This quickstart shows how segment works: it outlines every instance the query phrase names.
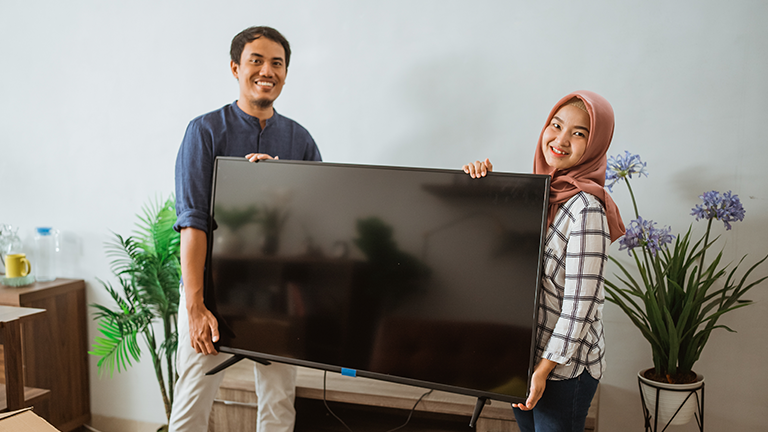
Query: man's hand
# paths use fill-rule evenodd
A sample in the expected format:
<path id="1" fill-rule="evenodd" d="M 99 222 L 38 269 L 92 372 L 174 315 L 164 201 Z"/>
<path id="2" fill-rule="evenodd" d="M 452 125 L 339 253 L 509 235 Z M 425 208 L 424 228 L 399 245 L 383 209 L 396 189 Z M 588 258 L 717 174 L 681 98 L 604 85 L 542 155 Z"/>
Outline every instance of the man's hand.
<path id="1" fill-rule="evenodd" d="M 547 377 L 557 364 L 550 360 L 542 358 L 538 364 L 537 364 L 531 379 L 531 385 L 529 395 L 525 404 L 512 404 L 513 408 L 518 408 L 524 411 L 528 411 L 534 408 L 542 396 L 546 386 Z"/>
<path id="2" fill-rule="evenodd" d="M 197 353 L 207 354 L 218 354 L 213 345 L 219 339 L 218 326 L 217 320 L 204 304 L 204 269 L 207 250 L 207 235 L 205 231 L 190 227 L 183 227 L 180 233 L 180 259 L 186 308 L 188 313 L 189 330 L 191 345 Z"/>
<path id="3" fill-rule="evenodd" d="M 218 324 L 216 319 L 212 313 L 204 306 L 188 308 L 189 322 L 189 328 L 191 344 L 197 353 L 201 353 L 205 355 L 214 354 L 218 354 L 213 344 L 219 340 Z"/>
<path id="4" fill-rule="evenodd" d="M 257 162 L 261 160 L 276 160 L 280 159 L 277 156 L 273 157 L 267 154 L 257 153 L 251 153 L 245 156 L 250 162 Z"/>
<path id="5" fill-rule="evenodd" d="M 473 178 L 486 177 L 487 173 L 492 172 L 493 168 L 492 162 L 487 158 L 483 161 L 476 161 L 473 163 L 467 164 L 462 167 L 463 171 L 468 174 Z"/>

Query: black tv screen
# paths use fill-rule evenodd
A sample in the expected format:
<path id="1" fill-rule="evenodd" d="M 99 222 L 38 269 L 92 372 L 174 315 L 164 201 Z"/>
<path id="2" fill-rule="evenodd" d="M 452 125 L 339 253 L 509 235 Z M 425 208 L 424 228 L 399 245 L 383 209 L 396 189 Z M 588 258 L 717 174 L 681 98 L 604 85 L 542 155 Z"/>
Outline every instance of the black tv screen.
<path id="1" fill-rule="evenodd" d="M 206 275 L 206 301 L 217 314 L 222 331 L 219 350 L 252 358 L 299 365 L 504 401 L 522 402 L 526 395 L 532 370 L 538 292 L 549 185 L 549 176 L 493 173 L 482 179 L 472 179 L 461 171 L 309 162 L 266 161 L 253 164 L 241 158 L 218 158 L 215 165 L 211 214 L 215 229 L 210 237 Z"/>

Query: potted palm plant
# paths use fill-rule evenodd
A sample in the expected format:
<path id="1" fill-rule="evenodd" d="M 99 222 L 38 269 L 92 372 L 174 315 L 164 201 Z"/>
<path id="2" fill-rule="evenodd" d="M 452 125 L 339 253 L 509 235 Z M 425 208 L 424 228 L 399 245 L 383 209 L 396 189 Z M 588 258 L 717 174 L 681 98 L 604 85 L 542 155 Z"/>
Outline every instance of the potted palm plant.
<path id="1" fill-rule="evenodd" d="M 654 367 L 639 373 L 647 421 L 653 415 L 655 423 L 684 424 L 690 420 L 697 407 L 695 391 L 703 386 L 703 377 L 695 373 L 693 368 L 709 339 L 711 332 L 716 329 L 733 330 L 717 322 L 724 314 L 751 304 L 744 296 L 752 288 L 764 281 L 766 277 L 750 280 L 751 273 L 766 260 L 767 256 L 755 263 L 742 276 L 736 272 L 747 256 L 732 265 L 723 262 L 723 251 L 714 251 L 714 244 L 720 237 L 711 238 L 714 220 L 720 220 L 727 231 L 732 228 L 731 223 L 743 220 L 745 211 L 737 195 L 731 193 L 707 192 L 701 195 L 702 202 L 693 208 L 691 214 L 697 220 L 708 221 L 703 237 L 694 239 L 691 226 L 683 235 L 673 235 L 669 227 L 659 228 L 654 221 L 643 219 L 640 215 L 630 181 L 633 175 L 647 176 L 646 166 L 638 155 L 626 154 L 609 158 L 606 177 L 606 186 L 612 193 L 612 186 L 619 182 L 625 182 L 632 200 L 635 217 L 628 226 L 625 236 L 620 239 L 620 250 L 626 250 L 633 260 L 634 268 L 624 265 L 613 257 L 609 258 L 620 270 L 620 274 L 606 281 L 607 299 L 621 308 L 651 346 Z M 656 410 L 656 396 L 676 399 L 660 402 Z"/>
<path id="2" fill-rule="evenodd" d="M 94 317 L 98 322 L 101 337 L 96 337 L 90 354 L 100 357 L 97 366 L 100 374 L 107 372 L 111 376 L 116 368 L 120 372 L 140 360 L 142 352 L 140 348 L 139 337 L 143 339 L 151 357 L 164 404 L 167 418 L 169 419 L 174 396 L 173 390 L 177 377 L 175 366 L 175 356 L 177 345 L 177 315 L 179 299 L 179 283 L 181 274 L 179 258 L 180 252 L 179 234 L 172 228 L 176 220 L 175 201 L 173 196 L 164 202 L 152 202 L 144 206 L 143 211 L 133 235 L 125 238 L 118 234 L 106 246 L 108 256 L 112 258 L 111 269 L 121 285 L 116 289 L 108 282 L 100 281 L 118 307 L 112 308 L 98 304 L 91 304 L 96 310 Z M 162 329 L 162 336 L 156 333 L 158 327 Z"/>

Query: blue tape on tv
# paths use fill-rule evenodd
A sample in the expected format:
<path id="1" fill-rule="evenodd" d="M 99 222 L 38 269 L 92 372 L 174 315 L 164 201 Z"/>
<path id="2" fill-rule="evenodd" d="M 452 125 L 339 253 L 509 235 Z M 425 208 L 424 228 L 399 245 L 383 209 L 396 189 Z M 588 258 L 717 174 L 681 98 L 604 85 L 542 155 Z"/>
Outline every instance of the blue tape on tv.
<path id="1" fill-rule="evenodd" d="M 356 376 L 356 370 L 352 369 L 345 368 L 341 368 L 341 374 L 345 376 L 357 377 Z"/>

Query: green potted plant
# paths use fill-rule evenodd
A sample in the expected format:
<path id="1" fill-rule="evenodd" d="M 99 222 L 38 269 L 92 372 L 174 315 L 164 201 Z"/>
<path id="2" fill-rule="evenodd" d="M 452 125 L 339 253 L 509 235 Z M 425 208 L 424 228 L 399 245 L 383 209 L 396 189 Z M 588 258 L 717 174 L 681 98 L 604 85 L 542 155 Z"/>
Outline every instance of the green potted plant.
<path id="1" fill-rule="evenodd" d="M 683 424 L 689 421 L 696 408 L 696 398 L 691 398 L 690 393 L 703 386 L 703 377 L 692 371 L 709 339 L 711 332 L 716 329 L 733 330 L 717 322 L 725 314 L 752 303 L 743 296 L 752 288 L 764 281 L 766 276 L 749 281 L 750 275 L 768 256 L 752 265 L 742 276 L 736 273 L 746 256 L 733 265 L 722 263 L 723 251 L 714 251 L 714 244 L 720 237 L 711 238 L 713 222 L 719 219 L 729 231 L 733 222 L 744 220 L 745 211 L 737 195 L 731 193 L 707 192 L 701 195 L 702 203 L 695 206 L 690 214 L 698 220 L 707 220 L 707 226 L 703 236 L 697 240 L 693 238 L 691 225 L 685 234 L 674 236 L 669 227 L 658 228 L 656 222 L 641 218 L 630 182 L 633 175 L 647 175 L 646 166 L 638 155 L 626 154 L 609 158 L 606 177 L 606 186 L 610 191 L 617 182 L 625 182 L 630 194 L 636 219 L 631 221 L 624 236 L 620 240 L 620 250 L 627 250 L 634 262 L 634 268 L 624 265 L 614 257 L 609 258 L 621 270 L 614 280 L 606 279 L 607 300 L 619 306 L 651 345 L 653 368 L 638 373 L 648 414 L 655 414 L 655 398 L 677 395 L 688 401 L 661 401 L 655 421 L 672 424 Z M 686 385 L 691 392 L 658 391 L 654 388 L 673 388 Z M 645 390 L 644 384 L 655 390 Z"/>
<path id="2" fill-rule="evenodd" d="M 173 391 L 177 376 L 175 368 L 175 356 L 177 345 L 177 314 L 179 301 L 180 261 L 180 245 L 179 234 L 172 228 L 176 220 L 175 201 L 173 196 L 164 202 L 159 201 L 145 205 L 133 235 L 125 238 L 118 234 L 106 246 L 108 256 L 112 258 L 111 269 L 121 285 L 117 290 L 108 282 L 100 281 L 116 304 L 116 309 L 98 304 L 91 304 L 96 310 L 94 317 L 98 322 L 101 336 L 96 338 L 89 354 L 99 357 L 97 365 L 100 374 L 108 372 L 111 377 L 116 367 L 119 372 L 132 365 L 132 361 L 139 361 L 142 353 L 138 339 L 142 337 L 151 357 L 164 404 L 167 418 L 169 418 L 174 397 Z M 162 330 L 162 337 L 155 332 L 158 322 Z"/>

